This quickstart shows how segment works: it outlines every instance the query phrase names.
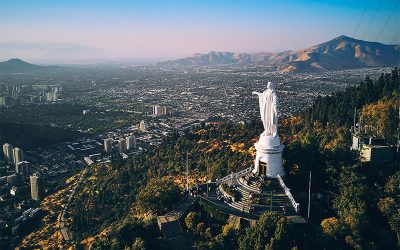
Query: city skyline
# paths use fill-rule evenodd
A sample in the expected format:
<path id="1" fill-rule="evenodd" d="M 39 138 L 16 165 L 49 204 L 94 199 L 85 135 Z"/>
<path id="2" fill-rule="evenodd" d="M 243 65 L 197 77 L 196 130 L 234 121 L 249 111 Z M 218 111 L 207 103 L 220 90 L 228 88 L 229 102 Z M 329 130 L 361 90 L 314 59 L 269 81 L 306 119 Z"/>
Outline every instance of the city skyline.
<path id="1" fill-rule="evenodd" d="M 344 35 L 363 40 L 380 42 L 386 44 L 400 44 L 400 39 L 397 24 L 399 20 L 399 1 L 370 1 L 354 1 L 350 3 L 343 1 L 271 1 L 266 2 L 258 1 L 220 1 L 216 2 L 208 1 L 120 1 L 116 2 L 94 1 L 33 2 L 23 1 L 2 1 L 0 11 L 2 31 L 0 56 L 2 60 L 23 56 L 37 62 L 51 61 L 66 62 L 72 59 L 122 59 L 155 60 L 184 57 L 197 53 L 207 53 L 211 51 L 223 51 L 253 53 L 262 51 L 275 52 L 305 48 L 324 42 L 340 35 Z"/>

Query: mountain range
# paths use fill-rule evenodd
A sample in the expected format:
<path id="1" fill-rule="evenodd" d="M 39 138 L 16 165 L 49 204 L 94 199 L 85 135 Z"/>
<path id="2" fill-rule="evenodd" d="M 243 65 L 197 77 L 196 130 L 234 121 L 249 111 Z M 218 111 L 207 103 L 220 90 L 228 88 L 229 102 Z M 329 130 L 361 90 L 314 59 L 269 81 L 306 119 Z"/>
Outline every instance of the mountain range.
<path id="1" fill-rule="evenodd" d="M 18 41 L 0 41 L 0 59 L 5 60 L 9 58 L 23 58 L 27 60 L 34 61 L 43 64 L 75 64 L 97 62 L 102 59 L 107 58 L 111 56 L 102 50 L 94 47 L 77 43 L 61 42 L 46 42 L 44 41 L 40 42 Z"/>
<path id="2" fill-rule="evenodd" d="M 308 48 L 295 51 L 287 51 L 276 53 L 263 52 L 255 53 L 212 52 L 205 54 L 195 54 L 190 57 L 162 62 L 155 64 L 161 67 L 211 66 L 226 65 L 251 66 L 260 66 L 265 67 L 271 70 L 282 72 L 312 72 L 326 70 L 334 70 L 349 69 L 367 67 L 400 66 L 400 45 L 386 45 L 381 43 L 359 40 L 342 35 L 331 40 Z M 11 59 L 4 62 L 0 62 L 0 73 L 21 73 L 54 68 L 54 66 L 40 66 L 28 63 L 18 59 Z M 82 47 L 83 50 L 88 49 Z"/>
<path id="3" fill-rule="evenodd" d="M 331 40 L 308 48 L 295 51 L 287 51 L 276 53 L 261 52 L 252 54 L 246 53 L 218 52 L 213 51 L 207 54 L 196 54 L 190 57 L 158 63 L 157 66 L 170 66 L 175 67 L 196 66 L 219 65 L 253 65 L 268 66 L 275 70 L 282 72 L 309 72 L 325 70 L 336 70 L 365 67 L 392 66 L 400 65 L 400 45 L 386 45 L 381 43 L 359 40 L 346 36 L 342 35 Z"/>

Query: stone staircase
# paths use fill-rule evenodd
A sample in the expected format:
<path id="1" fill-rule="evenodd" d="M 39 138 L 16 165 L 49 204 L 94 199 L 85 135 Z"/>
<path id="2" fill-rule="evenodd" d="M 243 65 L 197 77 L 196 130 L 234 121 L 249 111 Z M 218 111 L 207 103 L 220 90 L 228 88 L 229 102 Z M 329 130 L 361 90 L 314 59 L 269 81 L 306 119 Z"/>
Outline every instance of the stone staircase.
<path id="1" fill-rule="evenodd" d="M 186 244 L 179 221 L 176 219 L 172 220 L 168 218 L 166 222 L 162 222 L 160 227 L 163 235 L 164 240 L 167 242 L 168 246 L 169 249 L 174 250 L 183 250 L 187 249 Z"/>
<path id="2" fill-rule="evenodd" d="M 228 205 L 238 210 L 246 212 L 249 212 L 250 204 L 249 195 L 250 193 L 245 190 L 244 190 L 239 187 L 237 187 L 237 189 L 241 194 L 241 198 L 238 200 L 237 201 L 228 203 Z"/>
<path id="3" fill-rule="evenodd" d="M 290 204 L 289 198 L 287 197 L 279 183 L 276 179 L 272 179 L 272 184 L 267 188 L 263 190 L 263 197 L 267 197 L 272 200 L 272 204 L 262 204 L 264 205 L 256 204 L 251 204 L 249 197 L 250 193 L 257 195 L 261 195 L 257 186 L 255 182 L 248 185 L 246 180 L 242 177 L 229 181 L 236 186 L 236 190 L 241 193 L 241 197 L 238 201 L 227 203 L 230 206 L 240 211 L 249 212 L 250 207 L 253 206 L 254 208 L 254 213 L 259 215 L 266 211 L 273 211 L 279 214 L 284 214 L 283 208 L 286 207 L 286 213 L 292 212 L 293 208 Z M 272 191 L 272 196 L 270 195 Z"/>

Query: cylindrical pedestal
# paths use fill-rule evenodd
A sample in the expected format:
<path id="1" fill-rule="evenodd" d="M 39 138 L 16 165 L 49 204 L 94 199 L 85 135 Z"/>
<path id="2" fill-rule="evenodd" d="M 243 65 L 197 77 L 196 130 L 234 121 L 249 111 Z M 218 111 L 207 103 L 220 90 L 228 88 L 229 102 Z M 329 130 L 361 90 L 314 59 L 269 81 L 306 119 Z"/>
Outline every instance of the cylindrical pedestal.
<path id="1" fill-rule="evenodd" d="M 278 173 L 281 177 L 285 175 L 282 162 L 282 154 L 284 147 L 280 142 L 279 137 L 265 136 L 261 135 L 260 139 L 256 144 L 255 142 L 255 147 L 257 152 L 256 157 L 254 164 L 255 168 L 254 167 L 253 173 L 265 176 L 272 178 L 276 178 Z"/>

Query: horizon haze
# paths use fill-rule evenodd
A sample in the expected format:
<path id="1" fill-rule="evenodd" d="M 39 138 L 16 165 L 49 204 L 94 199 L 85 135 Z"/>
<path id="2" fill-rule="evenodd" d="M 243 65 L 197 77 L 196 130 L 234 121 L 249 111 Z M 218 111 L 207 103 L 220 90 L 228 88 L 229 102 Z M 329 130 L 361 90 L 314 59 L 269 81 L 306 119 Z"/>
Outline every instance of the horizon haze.
<path id="1" fill-rule="evenodd" d="M 60 2 L 42 1 L 38 2 L 5 0 L 0 3 L 0 10 L 2 33 L 0 40 L 0 60 L 4 61 L 11 58 L 20 58 L 36 63 L 88 63 L 108 61 L 121 62 L 153 62 L 190 56 L 196 53 L 207 53 L 211 51 L 223 51 L 247 53 L 266 52 L 273 53 L 290 50 L 296 50 L 322 43 L 340 35 L 344 35 L 362 40 L 378 42 L 385 44 L 400 44 L 400 39 L 397 24 L 399 20 L 399 1 L 354 1 L 350 2 L 331 0 L 322 3 L 318 1 L 270 1 L 266 2 L 254 1 L 217 2 L 209 1 L 189 1 L 184 3 L 177 1 L 121 1 L 110 3 L 103 1 L 76 1 Z"/>

